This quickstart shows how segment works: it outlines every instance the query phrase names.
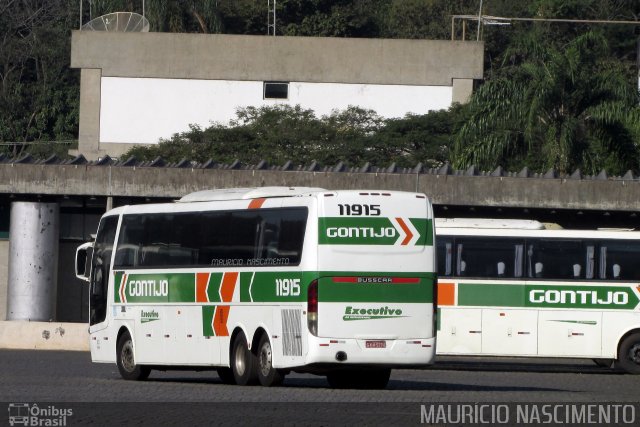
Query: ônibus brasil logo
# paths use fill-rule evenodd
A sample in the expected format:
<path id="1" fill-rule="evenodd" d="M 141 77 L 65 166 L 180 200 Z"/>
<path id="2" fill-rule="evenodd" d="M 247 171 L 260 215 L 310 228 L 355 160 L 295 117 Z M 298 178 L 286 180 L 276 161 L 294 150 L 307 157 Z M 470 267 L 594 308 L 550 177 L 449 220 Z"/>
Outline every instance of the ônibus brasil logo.
<path id="1" fill-rule="evenodd" d="M 369 320 L 382 319 L 408 317 L 402 315 L 402 310 L 398 308 L 389 308 L 388 306 L 375 308 L 369 307 L 358 307 L 346 306 L 343 318 L 344 321 L 362 320 Z"/>

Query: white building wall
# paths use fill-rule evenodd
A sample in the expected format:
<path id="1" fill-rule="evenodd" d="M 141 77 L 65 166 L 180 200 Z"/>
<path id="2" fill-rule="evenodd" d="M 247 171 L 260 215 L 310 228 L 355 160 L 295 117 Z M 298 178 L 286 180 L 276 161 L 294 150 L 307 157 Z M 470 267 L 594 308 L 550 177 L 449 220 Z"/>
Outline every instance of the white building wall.
<path id="1" fill-rule="evenodd" d="M 160 138 L 168 139 L 175 133 L 187 131 L 191 123 L 205 128 L 216 122 L 225 124 L 236 117 L 237 108 L 251 106 L 257 107 L 284 103 L 314 110 L 317 116 L 330 114 L 334 109 L 343 110 L 352 105 L 374 110 L 380 115 L 386 118 L 402 117 L 409 113 L 420 114 L 449 107 L 452 102 L 453 91 L 452 86 L 425 86 L 369 84 L 290 82 L 288 100 L 263 99 L 263 81 L 256 81 L 101 77 L 100 127 L 100 143 L 156 144 Z"/>

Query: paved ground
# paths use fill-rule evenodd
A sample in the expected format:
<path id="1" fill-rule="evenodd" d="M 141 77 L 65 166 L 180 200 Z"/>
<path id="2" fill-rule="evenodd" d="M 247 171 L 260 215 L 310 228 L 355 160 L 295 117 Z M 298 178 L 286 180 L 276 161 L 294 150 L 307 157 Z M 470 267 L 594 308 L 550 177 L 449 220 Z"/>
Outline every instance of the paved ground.
<path id="1" fill-rule="evenodd" d="M 126 422 L 135 419 L 179 425 L 186 421 L 211 420 L 233 424 L 253 424 L 258 421 L 269 424 L 285 421 L 295 424 L 331 425 L 364 420 L 370 424 L 389 422 L 420 422 L 421 406 L 444 403 L 517 402 L 585 403 L 626 402 L 640 402 L 640 377 L 617 373 L 598 367 L 590 361 L 568 360 L 457 358 L 442 359 L 430 370 L 394 370 L 387 390 L 331 390 L 324 378 L 311 375 L 293 374 L 287 377 L 283 386 L 275 388 L 229 386 L 221 384 L 215 372 L 153 372 L 147 382 L 132 382 L 121 380 L 115 365 L 91 364 L 89 352 L 17 351 L 1 350 L 0 355 L 0 403 L 37 402 L 40 408 L 53 405 L 62 407 L 64 402 L 73 402 L 66 406 L 77 409 L 72 421 L 91 421 L 102 420 Z M 82 403 L 77 402 L 121 402 L 108 404 Z M 5 421 L 0 411 L 0 424 Z M 640 412 L 634 416 L 640 420 Z"/>

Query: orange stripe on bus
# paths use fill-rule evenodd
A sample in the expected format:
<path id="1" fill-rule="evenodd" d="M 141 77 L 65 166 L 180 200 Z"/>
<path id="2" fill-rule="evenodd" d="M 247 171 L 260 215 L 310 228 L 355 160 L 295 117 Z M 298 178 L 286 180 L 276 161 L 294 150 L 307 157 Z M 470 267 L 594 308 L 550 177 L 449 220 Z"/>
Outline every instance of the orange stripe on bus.
<path id="1" fill-rule="evenodd" d="M 266 198 L 258 198 L 256 199 L 252 199 L 248 207 L 250 209 L 256 209 L 261 208 L 264 203 L 266 200 Z"/>
<path id="2" fill-rule="evenodd" d="M 227 322 L 229 314 L 230 308 L 229 306 L 217 306 L 215 312 L 213 322 L 213 326 L 214 332 L 216 336 L 230 336 L 227 328 Z"/>
<path id="3" fill-rule="evenodd" d="M 402 241 L 401 245 L 406 245 L 410 242 L 414 235 L 413 234 L 402 219 L 403 218 L 396 218 L 397 221 L 405 233 L 406 235 L 405 239 Z"/>
<path id="4" fill-rule="evenodd" d="M 238 276 L 239 272 L 228 272 L 223 275 L 222 283 L 220 289 L 220 294 L 222 302 L 231 302 L 233 295 L 236 283 Z"/>
<path id="5" fill-rule="evenodd" d="M 123 275 L 120 286 L 120 302 L 122 303 L 126 303 L 126 291 L 125 293 L 126 284 L 127 274 L 123 274 Z"/>
<path id="6" fill-rule="evenodd" d="M 438 283 L 438 292 L 437 297 L 438 301 L 437 302 L 438 306 L 451 306 L 455 305 L 455 283 Z"/>
<path id="7" fill-rule="evenodd" d="M 196 273 L 196 302 L 208 302 L 208 296 L 206 290 L 209 279 L 210 273 Z"/>

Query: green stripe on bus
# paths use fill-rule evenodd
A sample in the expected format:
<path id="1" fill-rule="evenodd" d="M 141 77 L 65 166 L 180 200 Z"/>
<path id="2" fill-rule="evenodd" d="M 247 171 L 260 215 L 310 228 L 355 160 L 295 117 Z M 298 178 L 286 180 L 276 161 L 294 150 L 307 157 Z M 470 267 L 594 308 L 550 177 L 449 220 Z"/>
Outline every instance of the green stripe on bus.
<path id="1" fill-rule="evenodd" d="M 212 325 L 215 312 L 216 306 L 202 306 L 203 331 L 203 336 L 215 336 Z"/>
<path id="2" fill-rule="evenodd" d="M 410 220 L 413 225 L 420 234 L 419 238 L 414 245 L 418 246 L 433 246 L 433 228 L 431 219 L 421 218 L 411 218 Z"/>
<path id="3" fill-rule="evenodd" d="M 424 302 L 429 303 L 433 301 L 433 288 L 436 277 L 435 273 L 357 272 L 348 271 L 328 272 L 306 271 L 281 272 L 241 272 L 239 282 L 240 302 L 306 302 L 308 285 L 315 279 L 319 278 L 319 300 L 326 302 Z M 123 291 L 127 303 L 196 303 L 196 276 L 195 272 L 177 273 L 136 273 L 127 275 Z M 216 272 L 210 275 L 206 294 L 210 303 L 220 303 L 220 289 L 223 279 L 223 273 Z M 345 278 L 370 278 L 383 281 L 393 278 L 407 278 L 420 280 L 416 283 L 366 283 L 350 283 L 342 281 L 334 281 L 334 277 Z M 126 272 L 115 272 L 114 301 L 120 303 L 120 285 L 122 277 Z"/>
<path id="4" fill-rule="evenodd" d="M 335 272 L 327 273 L 322 271 L 321 276 L 329 275 L 319 279 L 318 296 L 319 302 L 380 302 L 413 303 L 432 303 L 434 283 L 436 278 L 435 274 L 421 273 L 401 273 L 387 272 L 381 273 Z M 402 278 L 419 278 L 419 283 L 350 283 L 342 281 L 333 281 L 337 277 L 378 277 L 387 278 L 391 277 Z"/>
<path id="5" fill-rule="evenodd" d="M 637 307 L 640 301 L 632 286 L 600 286 L 537 284 L 516 284 L 458 283 L 458 306 L 516 307 L 535 308 L 608 309 L 629 310 Z"/>
<path id="6" fill-rule="evenodd" d="M 127 275 L 123 290 L 126 302 L 130 303 L 141 302 L 154 302 L 158 303 L 179 302 L 195 302 L 195 273 L 190 273 L 162 273 L 144 274 L 136 273 Z M 116 302 L 120 302 L 120 284 L 122 273 L 118 273 L 114 276 L 116 277 L 114 293 Z"/>
<path id="7" fill-rule="evenodd" d="M 254 278 L 254 272 L 240 272 L 240 300 L 243 302 L 251 302 L 250 287 Z"/>
<path id="8" fill-rule="evenodd" d="M 318 244 L 348 245 L 394 245 L 400 240 L 409 237 L 409 241 L 414 238 L 412 233 L 410 237 L 402 227 L 396 226 L 389 218 L 383 217 L 320 217 L 318 223 L 319 231 Z M 432 220 L 421 218 L 409 218 L 409 220 L 418 233 L 417 239 L 414 245 L 418 246 L 433 245 Z"/>
<path id="9" fill-rule="evenodd" d="M 493 306 L 516 307 L 520 307 L 524 306 L 525 296 L 525 291 L 524 286 L 495 284 L 470 284 L 460 283 L 458 286 L 458 305 L 463 306 Z"/>
<path id="10" fill-rule="evenodd" d="M 207 296 L 210 302 L 221 302 L 219 291 L 220 287 L 222 281 L 223 273 L 215 272 L 217 273 L 211 273 L 207 289 Z"/>
<path id="11" fill-rule="evenodd" d="M 307 272 L 293 271 L 291 272 L 256 272 L 251 285 L 250 297 L 253 302 L 302 302 L 307 300 L 307 287 L 312 280 L 317 277 L 317 273 L 313 272 Z"/>

